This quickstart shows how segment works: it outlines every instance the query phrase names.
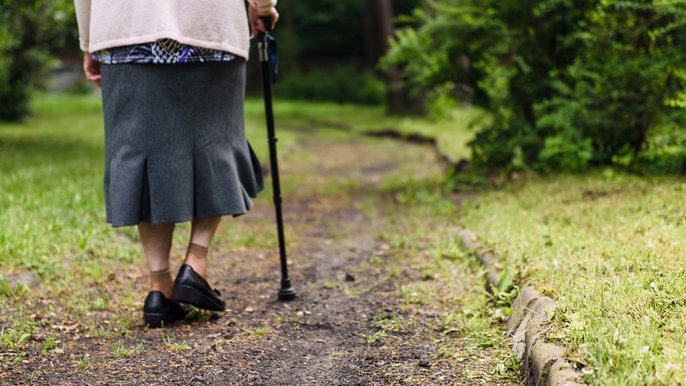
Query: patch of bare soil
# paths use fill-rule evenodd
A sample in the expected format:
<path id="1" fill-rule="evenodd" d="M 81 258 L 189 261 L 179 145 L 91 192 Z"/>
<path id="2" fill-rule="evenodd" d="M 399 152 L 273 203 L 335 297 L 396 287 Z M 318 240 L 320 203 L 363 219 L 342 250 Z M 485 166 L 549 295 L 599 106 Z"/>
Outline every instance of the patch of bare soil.
<path id="1" fill-rule="evenodd" d="M 431 311 L 421 312 L 406 306 L 401 288 L 427 279 L 409 267 L 393 267 L 391 260 L 404 252 L 401 247 L 391 246 L 378 237 L 385 228 L 391 197 L 380 192 L 379 185 L 389 174 L 398 173 L 421 179 L 422 175 L 439 173 L 439 164 L 430 148 L 378 139 L 324 139 L 312 135 L 282 161 L 282 178 L 285 184 L 285 217 L 292 279 L 298 299 L 286 303 L 275 300 L 278 283 L 278 256 L 274 242 L 261 242 L 274 237 L 275 229 L 270 193 L 265 191 L 250 213 L 236 219 L 225 219 L 219 232 L 221 241 L 214 248 L 210 278 L 228 302 L 228 311 L 220 315 L 202 314 L 199 319 L 156 330 L 144 329 L 139 309 L 132 310 L 133 326 L 118 333 L 80 334 L 58 331 L 59 349 L 44 354 L 41 343 L 32 345 L 19 366 L 6 366 L 2 371 L 1 384 L 76 385 L 141 385 L 162 384 L 185 385 L 371 385 L 410 384 L 415 385 L 494 384 L 488 376 L 497 363 L 467 355 L 461 356 L 460 340 L 456 338 L 450 360 L 437 346 L 447 333 L 431 328 L 437 315 Z M 259 240 L 247 245 L 231 245 L 226 241 L 236 229 L 256 234 Z M 145 295 L 146 277 L 137 277 L 133 282 L 142 302 Z M 378 326 L 404 318 L 411 321 L 385 331 Z M 460 275 L 475 276 L 475 272 L 461 272 Z"/>

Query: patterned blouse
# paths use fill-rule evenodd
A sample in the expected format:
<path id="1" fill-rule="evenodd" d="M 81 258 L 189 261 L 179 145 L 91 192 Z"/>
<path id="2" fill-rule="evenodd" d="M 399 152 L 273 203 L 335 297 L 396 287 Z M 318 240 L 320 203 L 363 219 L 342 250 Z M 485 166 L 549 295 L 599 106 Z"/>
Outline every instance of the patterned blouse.
<path id="1" fill-rule="evenodd" d="M 144 63 L 170 64 L 183 63 L 216 62 L 224 62 L 236 59 L 233 54 L 223 51 L 192 46 L 180 43 L 171 39 L 163 39 L 152 42 L 116 47 L 100 50 L 91 54 L 94 60 L 103 64 Z"/>

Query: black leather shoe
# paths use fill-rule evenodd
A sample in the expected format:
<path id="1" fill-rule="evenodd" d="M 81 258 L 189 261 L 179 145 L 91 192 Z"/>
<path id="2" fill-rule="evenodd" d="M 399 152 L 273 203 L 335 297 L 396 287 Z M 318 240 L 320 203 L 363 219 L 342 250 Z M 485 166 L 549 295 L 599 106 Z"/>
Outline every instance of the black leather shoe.
<path id="1" fill-rule="evenodd" d="M 215 311 L 223 311 L 227 308 L 225 302 L 221 299 L 219 291 L 212 289 L 207 281 L 201 276 L 195 272 L 191 266 L 187 264 L 183 264 L 180 268 L 175 280 L 173 288 L 173 299 L 179 302 L 190 304 L 198 308 Z"/>
<path id="2" fill-rule="evenodd" d="M 166 298 L 162 292 L 158 291 L 151 291 L 147 296 L 144 303 L 143 311 L 145 324 L 152 328 L 157 328 L 170 325 L 177 321 L 184 319 L 187 310 L 175 302 Z"/>

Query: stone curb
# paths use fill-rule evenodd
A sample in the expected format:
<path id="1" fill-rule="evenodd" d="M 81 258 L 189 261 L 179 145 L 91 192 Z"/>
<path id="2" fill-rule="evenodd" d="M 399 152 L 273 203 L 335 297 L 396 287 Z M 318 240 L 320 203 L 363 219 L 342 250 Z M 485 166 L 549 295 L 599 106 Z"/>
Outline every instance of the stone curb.
<path id="1" fill-rule="evenodd" d="M 493 288 L 497 288 L 499 283 L 499 271 L 501 268 L 497 256 L 488 250 L 480 248 L 476 240 L 476 236 L 471 232 L 467 230 L 460 231 L 461 244 L 468 249 L 475 251 L 476 257 L 487 269 L 486 276 L 487 281 L 486 288 L 491 293 Z"/>
<path id="2" fill-rule="evenodd" d="M 533 286 L 526 286 L 520 290 L 519 294 L 512 304 L 513 311 L 507 322 L 507 334 L 512 337 L 513 345 L 513 350 L 517 358 L 523 365 L 523 369 L 527 377 L 526 384 L 532 386 L 574 386 L 585 385 L 579 379 L 583 374 L 573 367 L 563 356 L 565 351 L 564 347 L 546 342 L 545 337 L 551 317 L 556 307 L 555 300 L 541 294 Z M 462 230 L 460 234 L 461 244 L 466 248 L 475 252 L 477 259 L 486 267 L 487 290 L 491 291 L 499 285 L 499 272 L 501 268 L 498 256 L 478 244 L 476 235 L 468 230 Z"/>

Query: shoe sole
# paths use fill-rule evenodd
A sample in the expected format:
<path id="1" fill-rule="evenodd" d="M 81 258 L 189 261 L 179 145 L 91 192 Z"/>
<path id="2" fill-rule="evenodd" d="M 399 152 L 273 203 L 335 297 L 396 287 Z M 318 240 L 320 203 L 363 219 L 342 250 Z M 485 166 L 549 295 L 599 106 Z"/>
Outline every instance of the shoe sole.
<path id="1" fill-rule="evenodd" d="M 225 305 L 221 304 L 217 300 L 207 296 L 202 292 L 193 287 L 181 285 L 175 285 L 173 288 L 173 299 L 179 302 L 190 304 L 198 308 L 214 311 L 225 311 Z"/>
<path id="2" fill-rule="evenodd" d="M 144 321 L 147 326 L 151 328 L 159 328 L 164 326 L 168 326 L 172 324 L 176 321 L 173 317 L 167 314 L 153 313 L 144 313 Z"/>

